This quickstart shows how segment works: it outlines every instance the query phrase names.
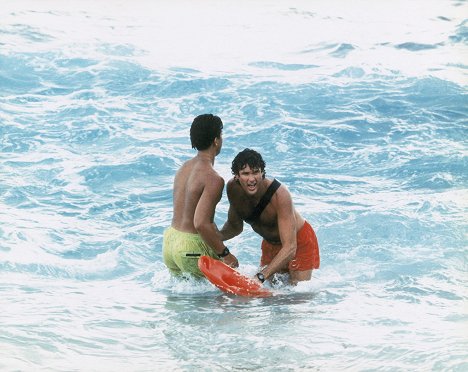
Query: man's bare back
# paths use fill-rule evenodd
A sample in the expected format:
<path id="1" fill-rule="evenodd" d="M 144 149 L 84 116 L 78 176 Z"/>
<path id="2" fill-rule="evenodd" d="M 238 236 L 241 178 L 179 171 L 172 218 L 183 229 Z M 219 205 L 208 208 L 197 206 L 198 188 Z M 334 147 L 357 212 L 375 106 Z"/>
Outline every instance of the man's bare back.
<path id="1" fill-rule="evenodd" d="M 224 185 L 224 180 L 214 169 L 211 160 L 206 156 L 199 154 L 197 156 L 185 162 L 176 174 L 174 182 L 173 196 L 174 204 L 174 213 L 172 221 L 172 226 L 178 230 L 191 233 L 198 233 L 197 228 L 195 226 L 195 216 L 198 216 L 197 221 L 206 219 L 213 223 L 214 215 L 214 209 L 210 210 L 210 205 L 215 205 L 220 201 Z"/>
<path id="2" fill-rule="evenodd" d="M 222 146 L 222 132 L 223 124 L 219 117 L 209 114 L 203 114 L 195 118 L 190 129 L 190 136 L 193 148 L 198 150 L 197 155 L 183 164 L 176 174 L 173 186 L 173 215 L 171 227 L 165 230 L 163 242 L 163 260 L 172 273 L 176 275 L 187 272 L 196 276 L 203 276 L 197 265 L 198 258 L 202 255 L 208 255 L 214 258 L 221 258 L 227 264 L 233 267 L 238 267 L 237 259 L 222 242 L 220 233 L 214 222 L 215 210 L 217 205 L 221 198 L 225 180 L 213 168 L 215 157 L 220 153 Z"/>

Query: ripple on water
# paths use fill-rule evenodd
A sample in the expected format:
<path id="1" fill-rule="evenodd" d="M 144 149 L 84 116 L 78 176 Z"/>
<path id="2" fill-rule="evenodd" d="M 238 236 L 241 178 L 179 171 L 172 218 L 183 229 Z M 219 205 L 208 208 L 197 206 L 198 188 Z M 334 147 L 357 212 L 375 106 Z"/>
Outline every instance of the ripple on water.
<path id="1" fill-rule="evenodd" d="M 139 158 L 134 162 L 126 164 L 98 165 L 89 168 L 80 172 L 84 178 L 87 186 L 96 192 L 103 192 L 111 186 L 115 186 L 127 182 L 133 182 L 139 179 L 147 180 L 148 176 L 156 180 L 155 177 L 167 174 L 174 167 L 166 159 L 158 156 L 146 155 Z"/>
<path id="2" fill-rule="evenodd" d="M 465 311 L 466 265 L 466 132 L 467 101 L 463 79 L 467 67 L 458 56 L 467 40 L 466 23 L 458 14 L 467 6 L 460 1 L 431 10 L 436 1 L 422 7 L 417 22 L 407 17 L 415 2 L 398 7 L 367 6 L 365 13 L 354 5 L 326 8 L 324 1 L 311 7 L 279 1 L 272 7 L 234 7 L 226 28 L 222 7 L 183 9 L 176 2 L 142 12 L 144 4 L 102 9 L 78 5 L 78 10 L 10 11 L 0 27 L 2 43 L 0 82 L 0 268 L 4 321 L 0 357 L 6 369 L 70 370 L 70 362 L 92 370 L 96 364 L 113 370 L 181 369 L 303 369 L 308 370 L 385 369 L 462 370 L 466 363 Z M 276 295 L 267 299 L 241 298 L 224 294 L 206 281 L 178 280 L 170 276 L 162 260 L 162 232 L 170 224 L 173 175 L 183 161 L 193 155 L 187 131 L 194 116 L 205 111 L 219 114 L 225 124 L 223 149 L 214 166 L 228 178 L 231 158 L 246 146 L 261 151 L 267 163 L 267 177 L 278 177 L 291 191 L 297 209 L 315 226 L 321 249 L 321 270 L 314 271 L 312 280 L 291 288 L 281 279 L 271 285 Z M 258 271 L 260 239 L 247 226 L 241 237 L 229 242 L 247 276 Z M 171 32 L 167 10 L 171 8 L 190 33 Z M 224 194 L 214 220 L 222 225 L 228 209 Z M 201 13 L 212 21 L 209 28 L 199 26 Z M 22 6 L 19 2 L 9 2 L 6 8 Z"/>

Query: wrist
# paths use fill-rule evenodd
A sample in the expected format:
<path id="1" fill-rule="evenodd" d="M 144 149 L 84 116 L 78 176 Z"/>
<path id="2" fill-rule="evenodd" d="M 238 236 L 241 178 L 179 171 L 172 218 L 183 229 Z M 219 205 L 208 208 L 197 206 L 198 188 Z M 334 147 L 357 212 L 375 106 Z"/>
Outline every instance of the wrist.
<path id="1" fill-rule="evenodd" d="M 265 277 L 263 273 L 260 272 L 256 274 L 257 279 L 262 283 L 264 283 L 265 279 Z"/>
<path id="2" fill-rule="evenodd" d="M 217 254 L 219 258 L 223 258 L 229 255 L 230 253 L 229 249 L 226 247 L 224 247 L 224 249 L 222 253 Z"/>

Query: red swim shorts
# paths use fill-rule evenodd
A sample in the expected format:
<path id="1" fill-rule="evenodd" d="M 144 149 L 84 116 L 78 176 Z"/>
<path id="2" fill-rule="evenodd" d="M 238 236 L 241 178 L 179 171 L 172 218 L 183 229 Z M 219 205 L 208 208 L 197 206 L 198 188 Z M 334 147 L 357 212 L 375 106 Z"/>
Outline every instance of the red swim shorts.
<path id="1" fill-rule="evenodd" d="M 297 233 L 297 247 L 296 254 L 293 260 L 290 261 L 288 267 L 290 271 L 304 271 L 314 269 L 318 269 L 320 265 L 320 260 L 318 242 L 314 231 L 311 225 L 306 220 L 304 225 Z M 279 244 L 272 244 L 263 239 L 261 247 L 262 253 L 260 264 L 263 266 L 268 265 L 278 253 L 283 246 Z"/>

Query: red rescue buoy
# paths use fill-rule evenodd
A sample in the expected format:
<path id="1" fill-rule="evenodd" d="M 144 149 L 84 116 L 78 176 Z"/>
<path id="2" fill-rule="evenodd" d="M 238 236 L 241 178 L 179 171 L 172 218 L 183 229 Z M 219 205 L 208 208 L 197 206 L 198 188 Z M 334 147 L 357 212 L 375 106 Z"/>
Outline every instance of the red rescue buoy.
<path id="1" fill-rule="evenodd" d="M 198 261 L 198 266 L 202 272 L 210 282 L 224 292 L 247 297 L 269 297 L 273 295 L 271 291 L 265 288 L 259 283 L 241 274 L 237 271 L 220 261 L 208 256 L 201 256 Z"/>

